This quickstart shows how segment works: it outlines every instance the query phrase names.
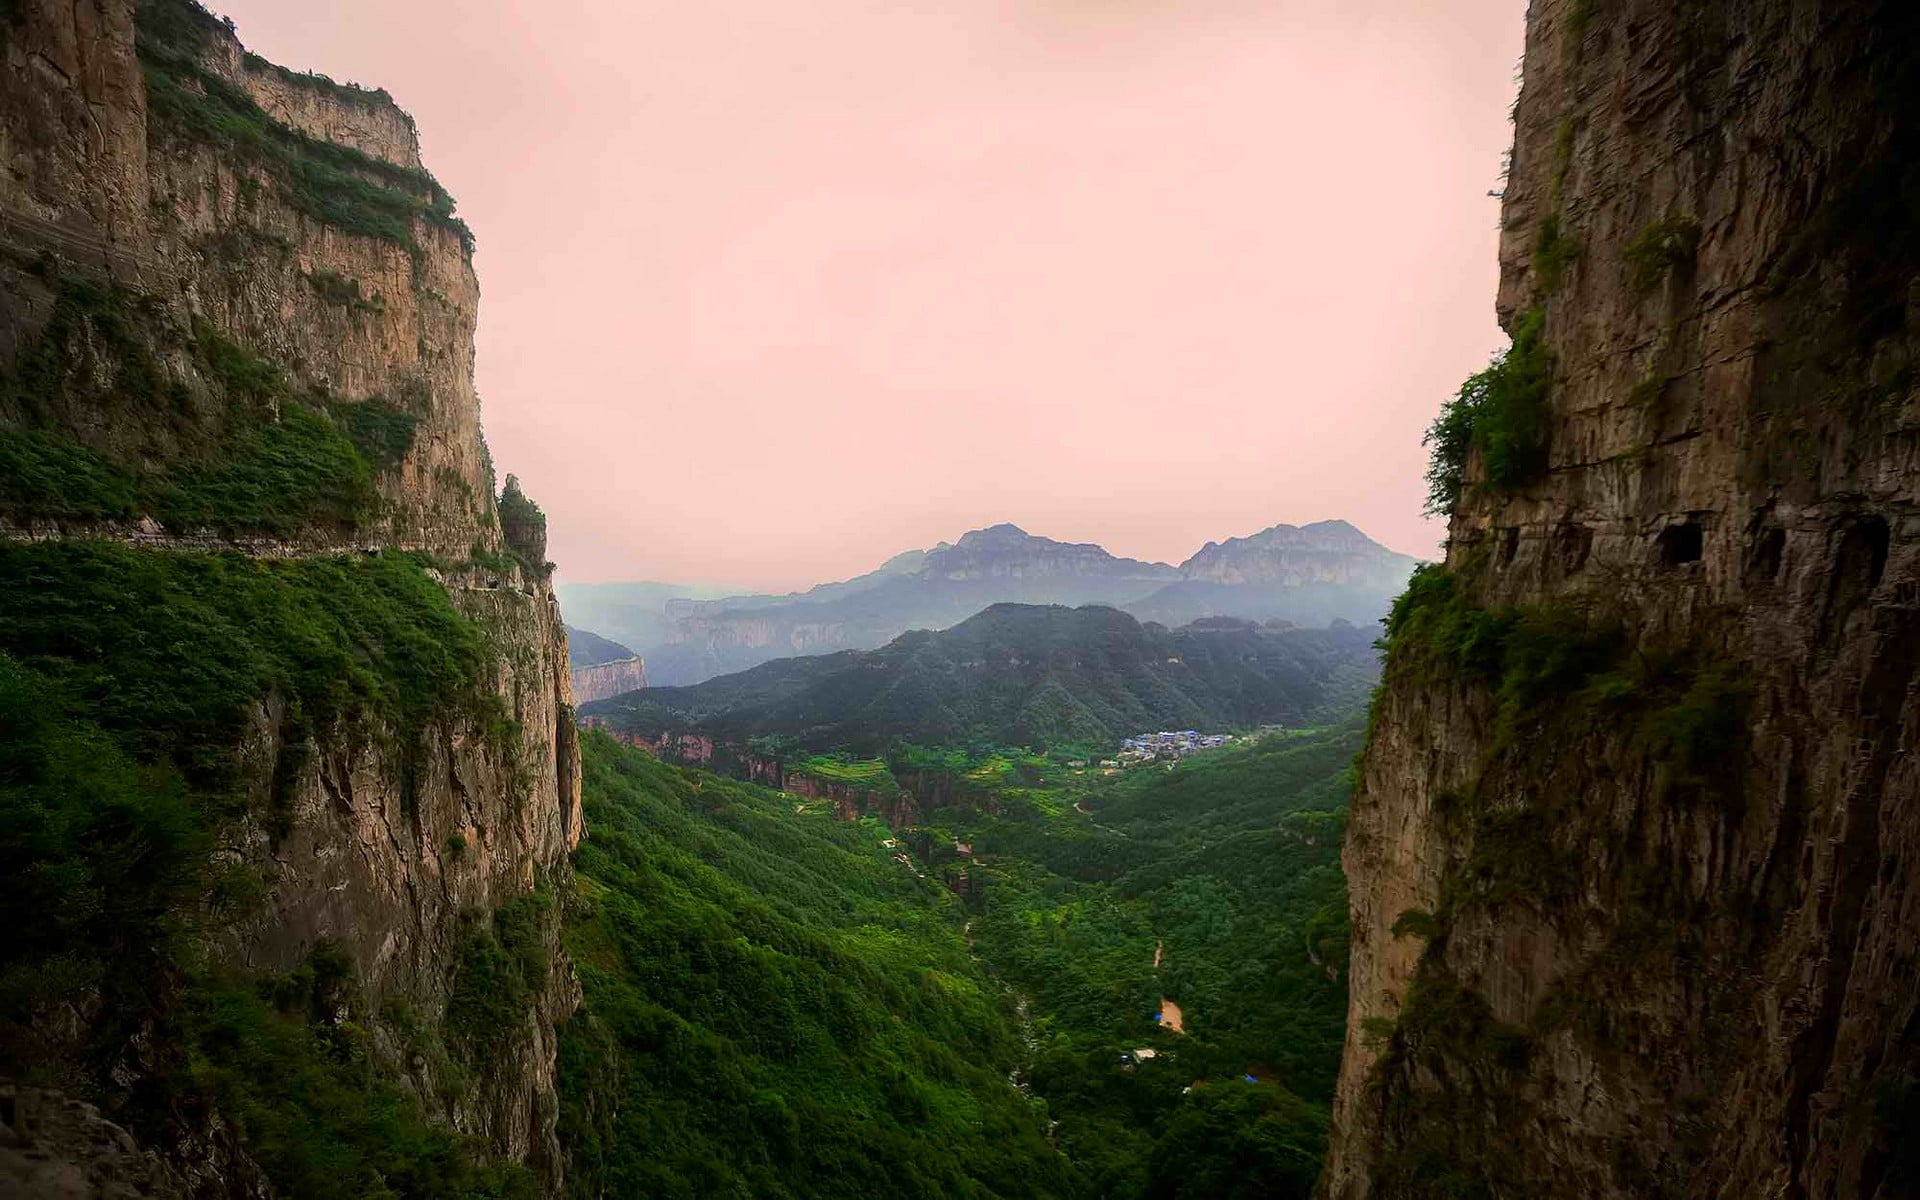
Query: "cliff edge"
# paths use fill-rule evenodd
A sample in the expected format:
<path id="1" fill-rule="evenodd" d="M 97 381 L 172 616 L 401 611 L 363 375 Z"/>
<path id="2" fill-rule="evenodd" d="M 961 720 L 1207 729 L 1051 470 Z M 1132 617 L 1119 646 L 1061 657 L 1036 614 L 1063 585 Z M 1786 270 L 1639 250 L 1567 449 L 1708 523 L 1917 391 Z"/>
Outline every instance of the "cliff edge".
<path id="1" fill-rule="evenodd" d="M 0 852 L 17 887 L 0 916 L 34 932 L 6 952 L 0 1072 L 32 1080 L 39 1113 L 85 1105 L 159 1156 L 189 1195 L 268 1194 L 324 1182 L 342 1194 L 439 1193 L 435 1187 L 559 1188 L 554 1024 L 577 1004 L 578 985 L 559 947 L 558 906 L 582 823 L 567 644 L 544 555 L 544 516 L 514 485 L 497 495 L 472 378 L 477 287 L 470 234 L 421 160 L 412 120 L 384 93 L 288 71 L 245 51 L 228 25 L 188 0 L 25 0 L 0 7 L 0 704 L 10 838 Z"/>
<path id="2" fill-rule="evenodd" d="M 1388 622 L 1389 652 L 1345 849 L 1353 920 L 1351 1015 L 1324 1193 L 1332 1197 L 1467 1195 L 1894 1197 L 1920 1192 L 1920 996 L 1913 964 L 1920 939 L 1920 777 L 1914 671 L 1920 660 L 1920 471 L 1920 190 L 1920 9 L 1883 2 L 1533 0 L 1504 212 L 1499 309 L 1514 345 L 1450 404 L 1434 428 L 1434 503 L 1452 516 L 1445 565 L 1420 571 Z"/>

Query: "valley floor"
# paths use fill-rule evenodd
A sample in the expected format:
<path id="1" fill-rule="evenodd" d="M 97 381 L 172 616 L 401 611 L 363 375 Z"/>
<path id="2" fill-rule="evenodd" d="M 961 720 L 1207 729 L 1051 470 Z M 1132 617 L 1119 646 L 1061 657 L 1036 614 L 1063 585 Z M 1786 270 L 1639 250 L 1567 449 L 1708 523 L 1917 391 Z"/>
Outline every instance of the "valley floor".
<path id="1" fill-rule="evenodd" d="M 1043 757 L 947 752 L 971 786 L 909 828 L 833 817 L 835 806 L 660 762 L 596 732 L 585 741 L 587 815 L 594 835 L 579 851 L 566 937 L 585 984 L 585 1007 L 563 1033 L 563 1126 L 578 1194 L 794 1196 L 1309 1196 L 1319 1168 L 1345 1010 L 1344 980 L 1322 964 L 1344 962 L 1344 889 L 1337 861 L 1347 765 L 1361 735 L 1357 723 L 1319 732 L 1284 734 L 1190 758 L 1178 770 L 1081 777 Z"/>

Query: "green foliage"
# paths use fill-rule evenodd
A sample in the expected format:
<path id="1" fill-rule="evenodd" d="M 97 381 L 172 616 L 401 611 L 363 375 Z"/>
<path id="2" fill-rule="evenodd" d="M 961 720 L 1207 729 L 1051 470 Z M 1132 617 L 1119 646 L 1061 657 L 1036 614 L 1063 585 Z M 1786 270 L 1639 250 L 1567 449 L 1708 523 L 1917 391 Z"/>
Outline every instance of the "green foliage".
<path id="1" fill-rule="evenodd" d="M 1519 1117 L 1513 1077 L 1527 1066 L 1532 1048 L 1526 1033 L 1495 1018 L 1485 1000 L 1435 966 L 1430 958 L 1419 966 L 1374 1073 L 1374 1080 L 1397 1078 L 1381 1116 L 1387 1149 L 1379 1164 L 1379 1185 L 1392 1194 L 1419 1197 L 1483 1197 L 1533 1194 L 1519 1184 L 1517 1167 L 1506 1148 L 1488 1129 Z"/>
<path id="2" fill-rule="evenodd" d="M 536 502 L 525 495 L 516 477 L 509 473 L 497 502 L 498 517 L 504 539 L 509 549 L 530 572 L 540 574 L 549 569 L 545 561 L 547 530 L 547 518 Z"/>
<path id="3" fill-rule="evenodd" d="M 1431 450 L 1426 511 L 1437 516 L 1452 512 L 1466 483 L 1470 456 L 1477 452 L 1481 466 L 1480 485 L 1496 489 L 1515 489 L 1537 478 L 1546 466 L 1548 400 L 1554 359 L 1544 340 L 1544 313 L 1535 308 L 1517 319 L 1511 346 L 1484 370 L 1465 381 L 1456 397 L 1445 405 L 1424 439 Z"/>
<path id="4" fill-rule="evenodd" d="M 163 421 L 189 410 L 192 399 L 183 383 L 171 377 L 153 352 L 154 345 L 186 340 L 169 328 L 158 337 L 164 310 L 157 301 L 111 284 L 57 277 L 53 307 L 39 333 L 20 347 L 12 364 L 0 368 L 0 412 L 8 412 L 32 426 L 52 425 L 60 415 L 61 401 L 75 395 L 88 400 L 110 396 L 122 410 L 146 420 Z"/>
<path id="5" fill-rule="evenodd" d="M 9 510 L 25 516 L 63 516 L 107 520 L 126 519 L 136 511 L 140 489 L 134 479 L 98 454 L 40 430 L 0 430 L 0 501 Z"/>
<path id="6" fill-rule="evenodd" d="M 550 945 L 558 943 L 552 894 L 543 889 L 519 898 L 488 914 L 468 914 L 468 927 L 457 950 L 458 966 L 446 1013 L 447 1039 L 469 1064 L 480 1065 L 516 1031 L 525 1028 L 533 1000 L 546 985 Z"/>
<path id="7" fill-rule="evenodd" d="M 1155 1198 L 1206 1197 L 1222 1200 L 1310 1200 L 1326 1148 L 1326 1113 L 1279 1088 L 1224 1080 L 1194 1089 L 1191 1099 L 1172 1115 L 1151 1155 L 1146 1196 Z"/>
<path id="8" fill-rule="evenodd" d="M 396 465 L 411 448 L 417 417 L 379 400 L 344 403 L 317 392 L 300 393 L 279 367 L 202 324 L 186 334 L 169 322 L 163 305 L 112 285 L 60 278 L 50 320 L 0 376 L 0 413 L 12 413 L 24 426 L 0 431 L 0 501 L 16 517 L 121 520 L 150 514 L 178 532 L 209 528 L 221 533 L 297 534 L 315 528 L 351 529 L 378 509 L 375 473 Z M 153 347 L 185 344 L 192 373 L 177 378 L 157 357 Z M 101 439 L 99 447 L 83 444 L 82 437 Z"/>
<path id="9" fill-rule="evenodd" d="M 1436 565 L 1419 568 L 1387 621 L 1388 677 L 1427 685 L 1462 684 L 1486 688 L 1497 701 L 1491 738 L 1479 764 L 1484 779 L 1510 757 L 1577 759 L 1596 737 L 1635 752 L 1658 769 L 1661 792 L 1671 798 L 1704 794 L 1737 803 L 1749 684 L 1745 667 L 1700 646 L 1677 649 L 1630 646 L 1619 627 L 1571 609 L 1531 608 L 1488 611 L 1473 603 L 1459 575 Z M 1444 882 L 1436 935 L 1462 904 L 1498 906 L 1519 901 L 1545 907 L 1578 894 L 1583 885 L 1581 859 L 1561 847 L 1569 836 L 1558 817 L 1557 794 L 1504 797 L 1497 785 L 1436 796 L 1436 811 L 1468 854 Z"/>
<path id="10" fill-rule="evenodd" d="M 363 295 L 359 280 L 328 270 L 304 272 L 303 277 L 319 296 L 325 301 L 354 313 L 380 312 L 384 306 L 379 297 Z"/>
<path id="11" fill-rule="evenodd" d="M 1700 235 L 1699 225 L 1692 217 L 1681 215 L 1656 220 L 1644 228 L 1623 248 L 1622 256 L 1628 270 L 1630 283 L 1637 292 L 1646 293 L 1658 287 L 1672 271 L 1691 265 L 1697 252 Z"/>
<path id="12" fill-rule="evenodd" d="M 293 1197 L 519 1197 L 533 1194 L 524 1171 L 484 1167 L 466 1140 L 429 1126 L 412 1098 L 369 1059 L 344 958 L 322 947 L 303 968 L 282 977 L 250 976 L 207 965 L 206 941 L 234 920 L 257 917 L 265 881 L 221 851 L 225 832 L 266 782 L 244 772 L 238 745 L 267 696 L 281 705 L 281 765 L 295 764 L 348 715 L 410 736 L 478 694 L 487 656 L 482 639 L 414 559 L 401 555 L 275 561 L 131 550 L 115 544 L 71 542 L 0 547 L 0 875 L 0 920 L 15 932 L 0 945 L 0 1071 L 58 1078 L 82 1093 L 121 1104 L 118 1117 L 140 1131 L 161 1132 L 170 1106 L 216 1107 L 281 1195 Z M 139 1036 L 144 1086 L 130 1098 L 112 1070 Z M 495 927 L 514 929 L 518 911 L 495 918 Z"/>
<path id="13" fill-rule="evenodd" d="M 1537 279 L 1544 294 L 1550 295 L 1558 291 L 1568 272 L 1579 259 L 1583 251 L 1582 244 L 1564 229 L 1561 215 L 1552 213 L 1541 221 L 1533 252 L 1533 263 Z"/>
<path id="14" fill-rule="evenodd" d="M 1410 909 L 1402 912 L 1396 919 L 1391 928 L 1391 932 L 1394 937 L 1412 936 L 1427 940 L 1440 936 L 1441 928 L 1439 923 L 1432 914 L 1422 910 Z"/>
<path id="15" fill-rule="evenodd" d="M 538 1181 L 523 1167 L 486 1165 L 475 1142 L 427 1122 L 417 1101 L 373 1062 L 366 1032 L 349 1015 L 358 1001 L 347 962 L 323 944 L 303 967 L 284 976 L 252 979 L 232 972 L 205 970 L 194 976 L 181 1002 L 180 1020 L 189 1049 L 186 1077 L 171 1082 L 213 1103 L 281 1195 L 317 1200 L 534 1200 Z"/>
<path id="16" fill-rule="evenodd" d="M 295 534 L 318 524 L 350 529 L 368 514 L 375 501 L 371 465 L 325 415 L 290 400 L 284 407 L 279 421 L 243 431 L 230 443 L 233 458 L 182 474 L 162 496 L 160 511 L 164 524 L 178 530 L 211 528 L 224 532 L 260 531 L 276 534 Z"/>
<path id="17" fill-rule="evenodd" d="M 898 784 L 884 760 L 851 760 L 843 755 L 833 756 L 812 756 L 790 768 L 799 773 L 829 782 L 846 784 L 859 789 L 891 792 L 898 790 Z"/>
<path id="18" fill-rule="evenodd" d="M 334 404 L 329 410 L 342 431 L 360 454 L 377 469 L 386 470 L 398 465 L 412 448 L 418 422 L 416 415 L 380 400 Z"/>
<path id="19" fill-rule="evenodd" d="M 360 714 L 391 730 L 415 730 L 447 709 L 449 698 L 475 694 L 489 655 L 477 628 L 454 611 L 447 596 L 412 556 L 397 554 L 258 561 L 237 556 L 142 553 L 105 542 L 0 546 L 0 647 L 47 681 L 74 714 L 123 739 L 142 761 L 172 762 L 198 787 L 227 785 L 236 772 L 231 751 L 251 707 L 270 693 L 285 699 L 288 729 L 318 736 L 341 716 Z"/>
<path id="20" fill-rule="evenodd" d="M 796 814 L 776 792 L 663 765 L 591 731 L 583 740 L 586 814 L 594 835 L 577 852 L 578 890 L 568 909 L 566 939 L 585 988 L 585 1007 L 562 1031 L 562 1128 L 575 1194 L 673 1197 L 1022 1196 L 1066 1195 L 1074 1189 L 1066 1165 L 1045 1142 L 1040 1114 L 1006 1081 L 1022 1050 L 1008 1004 L 966 952 L 943 892 L 894 861 L 872 826 Z"/>
<path id="21" fill-rule="evenodd" d="M 266 172 L 295 211 L 342 231 L 374 237 L 415 250 L 414 223 L 424 221 L 451 230 L 471 251 L 472 233 L 453 213 L 453 200 L 426 171 L 397 165 L 336 143 L 308 136 L 274 120 L 243 91 L 202 67 L 199 59 L 211 31 L 189 0 L 151 0 L 139 6 L 137 47 L 146 81 L 149 135 L 159 145 L 205 145 Z"/>
<path id="22" fill-rule="evenodd" d="M 1037 786 L 1002 788 L 993 804 L 930 813 L 936 846 L 949 836 L 971 842 L 975 952 L 1030 999 L 1040 1036 L 1030 1078 L 1059 1125 L 1058 1144 L 1089 1178 L 1089 1195 L 1307 1194 L 1317 1169 L 1345 1026 L 1346 893 L 1338 865 L 1349 762 L 1362 730 L 1354 719 L 1326 732 L 1273 737 L 1185 760 L 1176 770 L 1146 769 L 1111 777 L 1046 772 Z M 1175 998 L 1185 1012 L 1185 1036 L 1166 1033 L 1151 1018 L 1163 997 Z M 1036 793 L 1053 802 L 1017 809 L 1011 798 Z M 1144 1046 L 1156 1055 L 1130 1064 L 1122 1060 Z"/>

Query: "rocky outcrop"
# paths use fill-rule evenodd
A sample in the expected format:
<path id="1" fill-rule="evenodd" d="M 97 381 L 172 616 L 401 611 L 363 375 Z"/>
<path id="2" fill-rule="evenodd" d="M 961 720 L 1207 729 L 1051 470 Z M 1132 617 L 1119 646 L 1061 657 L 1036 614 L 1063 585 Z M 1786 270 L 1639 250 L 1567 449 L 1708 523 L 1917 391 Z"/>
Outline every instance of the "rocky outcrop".
<path id="1" fill-rule="evenodd" d="M 798 770 L 788 770 L 782 778 L 781 789 L 793 795 L 826 800 L 832 805 L 836 820 L 853 821 L 865 816 L 877 816 L 896 832 L 919 823 L 922 818 L 921 807 L 912 792 L 889 786 L 870 786 L 826 779 Z"/>
<path id="2" fill-rule="evenodd" d="M 32 1200 L 87 1200 L 139 1196 L 162 1200 L 184 1200 L 192 1194 L 187 1180 L 159 1154 L 141 1146 L 128 1131 L 105 1118 L 96 1107 L 44 1088 L 0 1086 L 0 1196 Z M 237 1196 L 268 1195 L 257 1180 L 247 1180 L 231 1192 Z"/>
<path id="3" fill-rule="evenodd" d="M 645 661 L 637 656 L 623 659 L 572 667 L 572 683 L 575 703 L 583 704 L 646 688 L 648 684 Z"/>
<path id="4" fill-rule="evenodd" d="M 250 61 L 227 27 L 184 0 L 154 0 L 135 27 L 133 0 L 51 0 L 17 7 L 0 36 L 0 111 L 6 114 L 0 161 L 0 354 L 8 354 L 46 323 L 60 302 L 62 279 L 102 279 L 124 288 L 132 304 L 159 304 L 152 319 L 173 326 L 183 344 L 205 326 L 288 371 L 294 384 L 342 402 L 377 400 L 412 419 L 407 446 L 379 480 L 382 509 L 360 540 L 465 558 L 473 547 L 500 548 L 492 472 L 482 440 L 472 361 L 478 294 L 468 236 L 438 184 L 421 167 L 412 123 L 387 99 Z M 154 461 L 183 454 L 192 436 L 165 437 L 176 415 L 136 408 L 138 397 L 120 395 L 110 420 L 68 420 L 64 431 L 96 450 Z M 217 118 L 255 125 L 258 141 L 237 141 L 205 123 Z M 310 138 L 287 137 L 272 116 L 243 109 L 256 96 Z M 178 351 L 163 357 L 189 371 Z M 366 152 L 341 156 L 335 144 Z"/>
<path id="5" fill-rule="evenodd" d="M 424 727 L 391 728 L 352 708 L 327 728 L 304 729 L 278 694 L 262 695 L 240 754 L 252 804 L 220 833 L 220 859 L 256 868 L 268 890 L 258 916 L 218 934 L 214 950 L 233 966 L 291 970 L 325 942 L 346 952 L 362 1002 L 337 1014 L 422 1100 L 431 1118 L 483 1138 L 496 1156 L 530 1164 L 551 1191 L 561 1184 L 554 1093 L 555 1023 L 579 996 L 551 915 L 541 927 L 546 966 L 519 1023 L 495 1037 L 486 1060 L 450 1070 L 444 1053 L 421 1045 L 459 985 L 460 948 L 490 911 L 545 895 L 583 834 L 567 641 L 536 537 L 504 537 L 472 379 L 477 295 L 470 236 L 421 162 L 413 122 L 384 95 L 285 71 L 245 53 L 228 27 L 185 0 L 115 0 L 30 0 L 0 8 L 0 363 L 34 351 L 34 387 L 0 387 L 0 432 L 132 479 L 203 479 L 229 462 L 233 447 L 270 447 L 300 412 L 331 448 L 350 434 L 360 456 L 328 462 L 371 469 L 372 503 L 302 520 L 280 514 L 278 485 L 251 487 L 263 508 L 202 518 L 156 508 L 132 484 L 108 497 L 46 511 L 3 489 L 4 534 L 42 541 L 107 536 L 154 554 L 220 549 L 268 558 L 413 550 L 489 647 L 489 665 L 471 695 L 446 696 Z M 194 1195 L 246 1194 L 244 1154 L 218 1170 L 186 1140 L 170 1158 Z M 138 1086 L 133 1067 L 116 1067 L 116 1085 Z"/>
<path id="6" fill-rule="evenodd" d="M 1437 425 L 1436 499 L 1452 507 L 1446 569 L 1420 574 L 1388 626 L 1391 650 L 1344 851 L 1352 902 L 1351 1016 L 1323 1192 L 1332 1197 L 1463 1195 L 1894 1197 L 1920 1192 L 1920 998 L 1914 969 L 1920 926 L 1916 665 L 1920 667 L 1920 388 L 1920 224 L 1910 184 L 1920 137 L 1920 12 L 1901 4 L 1771 0 L 1533 0 L 1503 227 L 1499 308 L 1515 346 Z"/>

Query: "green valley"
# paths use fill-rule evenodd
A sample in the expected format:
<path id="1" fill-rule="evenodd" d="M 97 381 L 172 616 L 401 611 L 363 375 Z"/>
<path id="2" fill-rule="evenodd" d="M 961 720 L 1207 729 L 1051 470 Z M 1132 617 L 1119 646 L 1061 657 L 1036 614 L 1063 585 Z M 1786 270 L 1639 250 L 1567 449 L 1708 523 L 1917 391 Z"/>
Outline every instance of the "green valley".
<path id="1" fill-rule="evenodd" d="M 563 1129 L 578 1194 L 685 1196 L 1309 1196 L 1318 1173 L 1344 1024 L 1345 894 L 1338 858 L 1349 764 L 1362 736 L 1358 716 L 1329 729 L 1273 734 L 1221 750 L 1116 773 L 1070 767 L 1064 755 L 897 746 L 884 760 L 807 756 L 796 770 L 873 788 L 937 781 L 944 801 L 899 830 L 833 804 L 661 762 L 595 732 L 585 742 L 587 816 L 594 834 L 576 855 L 578 881 L 567 908 L 567 943 L 585 984 L 584 1010 L 563 1029 Z"/>

